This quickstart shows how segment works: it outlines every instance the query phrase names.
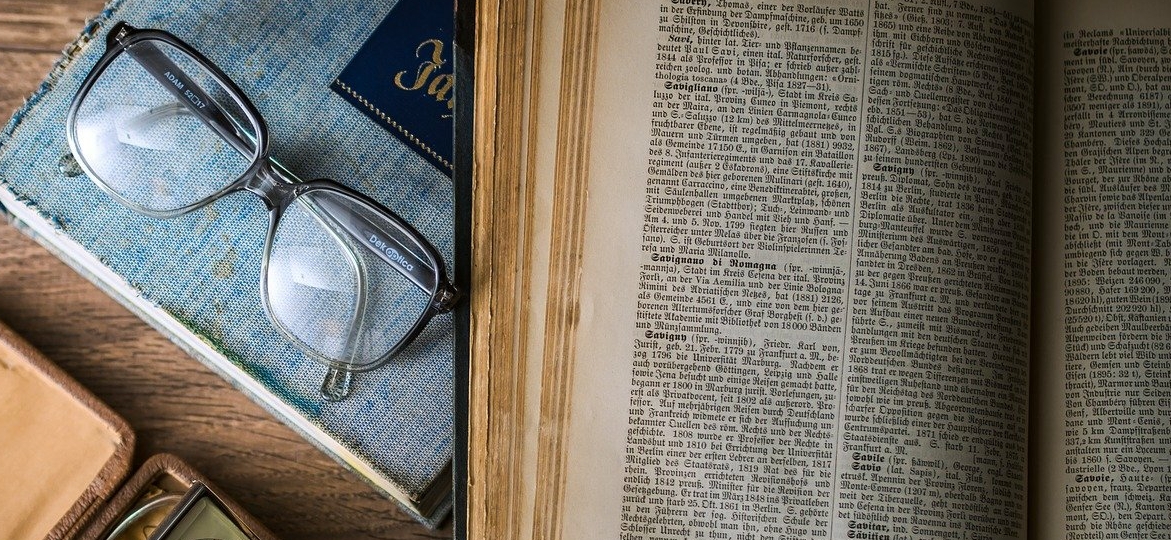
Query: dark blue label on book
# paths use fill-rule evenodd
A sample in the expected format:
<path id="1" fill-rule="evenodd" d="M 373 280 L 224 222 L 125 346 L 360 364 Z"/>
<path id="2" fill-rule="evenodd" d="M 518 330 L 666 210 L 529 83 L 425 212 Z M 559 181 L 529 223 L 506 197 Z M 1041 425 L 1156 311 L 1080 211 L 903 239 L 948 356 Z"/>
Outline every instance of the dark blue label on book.
<path id="1" fill-rule="evenodd" d="M 400 0 L 330 86 L 335 91 L 383 127 L 398 137 L 450 176 L 452 172 L 452 119 L 454 103 L 454 81 L 452 65 L 452 38 L 454 2 L 439 0 Z"/>

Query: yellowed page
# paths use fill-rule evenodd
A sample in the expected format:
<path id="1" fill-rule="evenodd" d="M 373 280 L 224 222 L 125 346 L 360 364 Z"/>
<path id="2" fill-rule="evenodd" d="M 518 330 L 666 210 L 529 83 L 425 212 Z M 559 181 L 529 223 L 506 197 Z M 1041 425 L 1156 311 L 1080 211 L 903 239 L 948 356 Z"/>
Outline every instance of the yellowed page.
<path id="1" fill-rule="evenodd" d="M 549 267 L 559 123 L 562 41 L 565 14 L 562 3 L 503 0 L 477 3 L 476 117 L 475 212 L 475 284 L 472 362 L 471 366 L 468 533 L 471 538 L 531 538 L 534 504 L 538 482 L 537 466 L 546 291 L 549 286 Z"/>
<path id="2" fill-rule="evenodd" d="M 572 388 L 574 403 L 568 420 L 567 459 L 569 466 L 564 505 L 565 519 L 561 528 L 563 538 L 619 538 L 620 495 L 625 485 L 622 464 L 626 443 L 626 413 L 629 409 L 631 331 L 636 313 L 630 308 L 638 293 L 636 279 L 642 234 L 645 179 L 639 174 L 646 166 L 647 139 L 644 134 L 650 115 L 646 98 L 653 92 L 652 65 L 657 38 L 654 30 L 659 2 L 603 2 L 599 16 L 599 57 L 595 99 L 600 105 L 595 113 L 592 131 L 587 214 L 584 221 L 585 237 L 577 347 Z"/>
<path id="3" fill-rule="evenodd" d="M 541 419 L 542 376 L 546 319 L 545 291 L 550 290 L 550 251 L 554 206 L 560 122 L 558 118 L 561 97 L 565 3 L 561 1 L 535 2 L 534 9 L 535 37 L 532 62 L 539 67 L 532 76 L 533 103 L 529 113 L 526 146 L 527 167 L 525 182 L 528 192 L 526 223 L 528 230 L 525 267 L 529 270 L 524 292 L 527 315 L 524 349 L 526 357 L 524 396 L 525 401 L 523 462 L 525 466 L 524 488 L 517 539 L 540 538 L 534 535 L 533 522 L 534 502 L 542 479 L 537 469 Z"/>
<path id="4" fill-rule="evenodd" d="M 1039 135 L 1036 349 L 1031 510 L 1036 538 L 1065 539 L 1115 537 L 1155 538 L 1171 534 L 1171 351 L 1167 350 L 1171 321 L 1168 314 L 1171 260 L 1166 258 L 1171 237 L 1171 198 L 1167 198 L 1168 180 L 1167 156 L 1171 154 L 1171 122 L 1166 103 L 1171 91 L 1171 7 L 1165 2 L 1077 2 L 1050 2 L 1041 9 L 1047 25 L 1040 38 Z"/>
<path id="5" fill-rule="evenodd" d="M 553 212 L 553 259 L 580 263 L 551 273 L 549 296 L 566 302 L 547 313 L 534 538 L 926 537 L 970 534 L 998 538 L 1024 538 L 1032 103 L 1031 4 L 1015 3 L 600 1 L 572 3 L 567 11 L 566 68 L 592 73 L 592 93 L 571 76 L 562 77 L 562 100 L 588 108 L 560 112 L 564 136 L 553 198 L 586 197 L 583 208 L 571 204 Z"/>

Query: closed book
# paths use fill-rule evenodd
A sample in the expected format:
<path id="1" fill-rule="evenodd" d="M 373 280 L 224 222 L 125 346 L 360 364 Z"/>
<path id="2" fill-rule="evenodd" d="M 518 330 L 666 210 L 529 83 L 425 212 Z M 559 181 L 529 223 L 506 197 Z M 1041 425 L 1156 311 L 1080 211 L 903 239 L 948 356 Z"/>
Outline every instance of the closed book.
<path id="1" fill-rule="evenodd" d="M 271 156 L 302 179 L 330 178 L 370 196 L 398 214 L 434 244 L 450 268 L 453 249 L 453 193 L 449 174 L 330 88 L 339 75 L 396 4 L 383 0 L 343 5 L 323 0 L 247 3 L 224 1 L 175 3 L 146 0 L 114 1 L 81 32 L 37 91 L 0 132 L 0 206 L 25 231 L 327 453 L 390 496 L 423 523 L 435 526 L 451 506 L 453 321 L 450 315 L 438 315 L 408 348 L 383 367 L 356 375 L 350 398 L 332 403 L 319 393 L 327 368 L 305 355 L 271 323 L 261 300 L 261 267 L 269 216 L 264 204 L 246 193 L 232 194 L 190 214 L 165 220 L 140 215 L 116 202 L 83 175 L 70 170 L 65 130 L 66 113 L 84 78 L 104 51 L 107 31 L 117 22 L 168 31 L 193 46 L 224 71 L 254 103 L 268 124 Z M 416 70 L 414 51 L 402 56 L 405 70 Z"/>

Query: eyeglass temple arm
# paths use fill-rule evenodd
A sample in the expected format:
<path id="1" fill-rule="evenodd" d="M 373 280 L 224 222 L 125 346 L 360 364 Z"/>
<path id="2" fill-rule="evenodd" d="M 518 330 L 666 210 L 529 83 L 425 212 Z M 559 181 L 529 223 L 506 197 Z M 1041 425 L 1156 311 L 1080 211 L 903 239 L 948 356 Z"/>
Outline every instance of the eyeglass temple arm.
<path id="1" fill-rule="evenodd" d="M 215 101 L 160 49 L 148 41 L 141 41 L 130 47 L 125 47 L 126 53 L 137 62 L 170 93 L 183 104 L 211 129 L 243 155 L 253 155 L 255 151 L 255 141 L 238 130 L 234 121 L 220 110 Z M 120 22 L 109 32 L 107 47 L 124 47 L 119 40 L 135 28 L 124 22 Z"/>

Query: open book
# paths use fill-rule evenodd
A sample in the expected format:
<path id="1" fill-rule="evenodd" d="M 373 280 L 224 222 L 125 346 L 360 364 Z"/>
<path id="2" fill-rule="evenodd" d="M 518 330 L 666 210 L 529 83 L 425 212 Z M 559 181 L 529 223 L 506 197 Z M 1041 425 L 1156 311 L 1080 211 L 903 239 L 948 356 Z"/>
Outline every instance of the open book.
<path id="1" fill-rule="evenodd" d="M 477 60 L 476 276 L 471 383 L 468 537 L 479 538 L 1151 538 L 1171 534 L 1171 313 L 1171 185 L 1166 157 L 1171 154 L 1171 10 L 1161 3 L 1033 5 L 1029 2 L 926 0 L 848 1 L 604 0 L 516 2 L 479 0 Z"/>

